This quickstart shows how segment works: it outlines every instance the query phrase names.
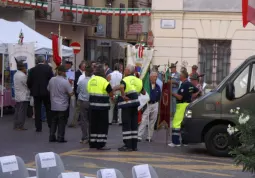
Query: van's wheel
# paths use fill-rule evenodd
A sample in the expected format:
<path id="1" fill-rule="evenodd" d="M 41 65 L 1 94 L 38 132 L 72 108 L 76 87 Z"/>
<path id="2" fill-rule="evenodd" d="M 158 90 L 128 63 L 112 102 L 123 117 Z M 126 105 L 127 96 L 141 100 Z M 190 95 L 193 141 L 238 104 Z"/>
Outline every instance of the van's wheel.
<path id="1" fill-rule="evenodd" d="M 227 131 L 227 125 L 218 125 L 214 126 L 206 133 L 205 138 L 205 144 L 207 149 L 209 153 L 215 156 L 229 156 L 229 146 L 231 143 L 231 138 Z"/>

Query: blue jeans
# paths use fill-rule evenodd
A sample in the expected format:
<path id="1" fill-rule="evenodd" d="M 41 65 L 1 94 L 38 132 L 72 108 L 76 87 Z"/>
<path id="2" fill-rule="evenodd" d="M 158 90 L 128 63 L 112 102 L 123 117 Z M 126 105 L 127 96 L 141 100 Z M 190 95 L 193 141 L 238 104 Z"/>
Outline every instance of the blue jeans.
<path id="1" fill-rule="evenodd" d="M 41 119 L 42 121 L 46 121 L 46 110 L 44 105 L 42 103 L 41 114 Z"/>

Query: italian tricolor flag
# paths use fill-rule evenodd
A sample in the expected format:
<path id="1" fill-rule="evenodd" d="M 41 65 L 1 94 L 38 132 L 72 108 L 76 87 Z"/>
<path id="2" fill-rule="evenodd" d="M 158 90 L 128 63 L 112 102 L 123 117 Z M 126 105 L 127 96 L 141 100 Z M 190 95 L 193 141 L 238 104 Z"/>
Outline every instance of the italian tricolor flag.
<path id="1" fill-rule="evenodd" d="M 64 11 L 68 12 L 71 11 L 71 6 L 61 5 L 60 7 L 60 11 L 64 12 Z"/>
<path id="2" fill-rule="evenodd" d="M 253 24 L 254 26 L 255 24 L 255 0 L 242 0 L 242 7 L 243 23 L 243 27 L 246 27 L 249 22 Z"/>

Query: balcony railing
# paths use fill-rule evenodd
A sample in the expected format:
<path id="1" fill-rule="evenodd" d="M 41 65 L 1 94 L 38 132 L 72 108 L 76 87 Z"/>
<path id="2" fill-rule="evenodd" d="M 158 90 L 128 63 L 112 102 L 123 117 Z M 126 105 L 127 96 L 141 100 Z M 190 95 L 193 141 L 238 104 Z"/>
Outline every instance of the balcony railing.
<path id="1" fill-rule="evenodd" d="M 77 25 L 84 26 L 96 26 L 98 22 L 98 16 L 94 14 L 86 14 L 80 13 L 77 11 L 74 12 L 70 11 L 63 11 L 62 12 L 61 7 L 65 6 L 69 6 L 76 7 L 77 9 L 82 5 L 73 4 L 69 5 L 65 4 L 62 3 L 64 2 L 53 0 L 49 1 L 25 0 L 0 0 L 3 4 L 3 5 L 7 6 L 23 8 L 34 8 L 35 10 L 36 20 L 39 21 L 44 21 L 52 23 L 57 23 Z"/>
<path id="2" fill-rule="evenodd" d="M 83 26 L 96 26 L 98 22 L 98 16 L 91 14 L 82 14 L 77 12 L 73 12 L 61 11 L 61 7 L 63 6 L 63 3 L 59 1 L 49 1 L 47 2 L 48 4 L 47 9 L 36 9 L 36 20 L 39 21 L 47 21 L 53 23 L 54 23 L 75 24 Z M 72 4 L 72 6 L 76 6 L 78 7 L 80 5 Z"/>

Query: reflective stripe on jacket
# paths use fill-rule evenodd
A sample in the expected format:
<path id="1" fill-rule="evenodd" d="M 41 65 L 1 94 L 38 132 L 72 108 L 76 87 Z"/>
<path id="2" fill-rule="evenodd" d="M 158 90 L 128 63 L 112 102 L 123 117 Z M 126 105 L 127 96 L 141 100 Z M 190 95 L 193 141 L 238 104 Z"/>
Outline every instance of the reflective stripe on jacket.
<path id="1" fill-rule="evenodd" d="M 89 100 L 91 109 L 110 109 L 109 97 L 107 92 L 106 90 L 109 83 L 105 78 L 98 76 L 93 76 L 88 82 L 88 84 L 87 89 L 90 96 L 89 95 Z"/>
<path id="2" fill-rule="evenodd" d="M 126 85 L 125 92 L 126 96 L 131 100 L 127 101 L 124 101 L 122 97 L 119 97 L 119 99 L 118 104 L 119 108 L 136 107 L 137 107 L 141 104 L 140 103 L 138 99 L 138 96 L 142 89 L 143 84 L 141 79 L 138 78 L 134 76 L 128 76 L 123 79 Z"/>

